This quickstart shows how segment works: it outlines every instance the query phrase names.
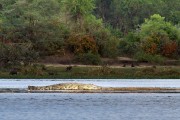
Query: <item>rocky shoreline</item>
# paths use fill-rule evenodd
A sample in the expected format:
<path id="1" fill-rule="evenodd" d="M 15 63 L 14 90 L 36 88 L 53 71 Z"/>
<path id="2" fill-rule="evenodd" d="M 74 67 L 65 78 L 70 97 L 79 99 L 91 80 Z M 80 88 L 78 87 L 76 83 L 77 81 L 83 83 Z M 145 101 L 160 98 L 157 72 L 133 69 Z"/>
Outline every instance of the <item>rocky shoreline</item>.
<path id="1" fill-rule="evenodd" d="M 15 88 L 0 88 L 0 93 L 180 93 L 180 88 L 166 88 L 148 87 L 103 87 L 91 84 L 72 83 L 71 83 L 60 83 L 62 84 L 58 84 L 46 86 L 28 86 L 28 88 L 21 89 Z"/>

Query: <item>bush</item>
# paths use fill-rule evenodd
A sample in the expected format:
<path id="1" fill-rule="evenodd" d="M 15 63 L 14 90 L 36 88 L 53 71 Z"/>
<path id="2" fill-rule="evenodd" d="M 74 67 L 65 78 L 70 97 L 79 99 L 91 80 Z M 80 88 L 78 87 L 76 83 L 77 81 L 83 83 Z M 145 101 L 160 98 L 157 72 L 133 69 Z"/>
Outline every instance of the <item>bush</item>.
<path id="1" fill-rule="evenodd" d="M 163 56 L 171 58 L 172 57 L 177 55 L 178 51 L 178 43 L 176 41 L 172 40 L 170 40 L 168 36 L 166 35 L 168 34 L 158 33 L 152 33 L 152 34 L 146 37 L 142 40 L 142 44 L 141 45 L 143 46 L 141 46 L 144 51 L 149 54 L 159 54 Z"/>
<path id="2" fill-rule="evenodd" d="M 82 54 L 90 52 L 90 51 L 95 54 L 98 52 L 98 49 L 95 41 L 94 38 L 88 35 L 71 35 L 67 41 L 66 42 L 66 48 L 72 52 L 72 53 L 77 54 Z"/>
<path id="3" fill-rule="evenodd" d="M 37 60 L 38 56 L 38 53 L 33 50 L 30 45 L 26 44 L 5 44 L 1 43 L 0 46 L 0 62 L 2 65 L 3 66 L 13 66 L 20 65 L 22 63 L 26 64 L 30 64 L 36 60 Z"/>
<path id="4" fill-rule="evenodd" d="M 58 51 L 62 49 L 64 45 L 64 41 L 69 35 L 69 30 L 62 24 L 55 20 L 53 21 L 54 20 L 45 23 L 37 24 L 37 28 L 34 30 L 36 33 L 35 41 L 31 41 L 33 42 L 33 46 L 35 50 L 39 52 L 41 56 L 47 56 L 54 55 L 58 54 Z"/>
<path id="5" fill-rule="evenodd" d="M 165 60 L 162 56 L 158 55 L 154 55 L 146 53 L 142 51 L 138 52 L 137 52 L 134 57 L 136 59 L 141 62 L 157 63 L 159 63 L 163 64 Z"/>
<path id="6" fill-rule="evenodd" d="M 21 68 L 21 74 L 25 75 L 29 75 L 38 76 L 46 75 L 46 71 L 44 70 L 45 68 L 45 66 L 38 64 L 35 64 L 31 65 L 25 66 Z"/>
<path id="7" fill-rule="evenodd" d="M 76 62 L 80 62 L 84 64 L 88 64 L 97 65 L 101 64 L 101 60 L 99 55 L 98 54 L 94 54 L 90 52 L 87 53 L 81 54 L 80 54 L 75 57 L 75 60 Z"/>
<path id="8" fill-rule="evenodd" d="M 119 39 L 118 39 L 115 37 L 110 37 L 110 39 L 104 44 L 103 55 L 102 54 L 103 57 L 116 58 L 118 55 L 118 47 Z"/>
<path id="9" fill-rule="evenodd" d="M 156 14 L 152 16 L 151 15 L 150 19 L 146 19 L 145 22 L 141 26 L 140 34 L 141 40 L 142 49 L 148 54 L 156 55 L 159 54 L 163 56 L 171 58 L 171 57 L 179 55 L 178 54 L 178 41 L 180 40 L 179 33 L 179 29 L 174 26 L 169 22 L 166 22 L 164 17 L 159 16 L 161 15 Z"/>
<path id="10" fill-rule="evenodd" d="M 104 29 L 100 29 L 96 31 L 94 31 L 93 35 L 97 44 L 98 48 L 98 52 L 101 56 L 105 56 L 104 55 L 106 49 L 105 45 L 106 45 L 108 40 L 110 39 L 111 35 L 110 31 L 108 29 L 102 28 Z"/>
<path id="11" fill-rule="evenodd" d="M 118 48 L 119 50 L 119 54 L 122 55 L 126 55 L 131 56 L 135 54 L 139 47 L 138 43 L 139 45 L 139 36 L 136 34 L 131 32 L 126 36 L 125 37 L 125 38 L 120 40 Z"/>
<path id="12" fill-rule="evenodd" d="M 138 48 L 136 43 L 125 41 L 127 40 L 120 40 L 118 48 L 120 56 L 121 55 L 126 55 L 130 56 L 134 55 Z"/>

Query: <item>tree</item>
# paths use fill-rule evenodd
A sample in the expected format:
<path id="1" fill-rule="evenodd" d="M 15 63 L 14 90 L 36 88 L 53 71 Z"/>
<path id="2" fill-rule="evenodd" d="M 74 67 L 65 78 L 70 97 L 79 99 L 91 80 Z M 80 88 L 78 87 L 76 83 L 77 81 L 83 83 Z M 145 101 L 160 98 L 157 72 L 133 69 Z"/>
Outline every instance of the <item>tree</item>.
<path id="1" fill-rule="evenodd" d="M 173 24 L 177 24 L 180 23 L 180 0 L 172 0 L 174 1 L 166 0 L 162 0 L 163 2 L 164 3 L 160 6 L 159 7 L 161 8 L 159 12 L 159 14 L 160 14 L 165 17 L 165 18 L 167 21 L 171 21 Z"/>
<path id="2" fill-rule="evenodd" d="M 4 19 L 1 25 L 2 27 L 1 33 L 0 35 L 5 41 L 9 41 L 17 43 L 32 43 L 33 47 L 38 51 L 49 54 L 50 53 L 56 54 L 55 50 L 56 51 L 60 49 L 62 47 L 64 39 L 67 35 L 68 31 L 61 21 L 61 13 L 60 2 L 56 0 L 37 0 L 39 1 L 31 0 L 18 0 L 10 3 L 7 1 L 3 1 L 4 10 L 1 13 L 2 18 Z M 7 5 L 8 7 L 5 6 Z"/>
<path id="3" fill-rule="evenodd" d="M 174 26 L 169 22 L 166 22 L 164 17 L 162 17 L 158 14 L 155 14 L 151 16 L 150 19 L 145 19 L 145 23 L 142 24 L 140 28 L 140 34 L 141 38 L 142 46 L 145 51 L 146 52 L 152 54 L 160 54 L 167 57 L 171 57 L 176 54 L 179 48 L 178 47 L 178 41 L 180 41 L 179 34 L 180 31 Z"/>
<path id="4" fill-rule="evenodd" d="M 107 21 L 111 18 L 111 14 L 110 7 L 112 1 L 110 0 L 96 0 L 96 7 L 95 12 L 98 18 L 102 18 L 104 22 L 105 21 L 107 20 Z"/>
<path id="5" fill-rule="evenodd" d="M 64 5 L 64 10 L 66 14 L 70 16 L 70 19 L 75 21 L 76 23 L 80 24 L 80 28 L 82 28 L 84 17 L 85 17 L 91 14 L 93 10 L 95 7 L 94 0 L 62 0 L 62 4 Z"/>
<path id="6" fill-rule="evenodd" d="M 150 4 L 151 6 L 152 0 L 113 0 L 111 4 L 111 15 L 113 19 L 111 19 L 111 23 L 114 27 L 117 26 L 121 29 L 122 32 L 126 34 L 133 29 L 137 27 L 138 24 L 142 22 L 144 17 L 148 17 L 149 13 L 147 15 L 147 11 L 144 9 L 148 9 L 147 8 Z"/>
<path id="7" fill-rule="evenodd" d="M 158 33 L 167 34 L 168 37 L 172 40 L 178 40 L 179 38 L 178 33 L 178 29 L 169 22 L 167 22 L 165 21 L 165 17 L 161 17 L 159 14 L 155 14 L 151 16 L 150 19 L 145 19 L 145 23 L 142 24 L 140 30 L 141 28 L 141 35 L 142 37 L 153 34 L 154 33 Z"/>

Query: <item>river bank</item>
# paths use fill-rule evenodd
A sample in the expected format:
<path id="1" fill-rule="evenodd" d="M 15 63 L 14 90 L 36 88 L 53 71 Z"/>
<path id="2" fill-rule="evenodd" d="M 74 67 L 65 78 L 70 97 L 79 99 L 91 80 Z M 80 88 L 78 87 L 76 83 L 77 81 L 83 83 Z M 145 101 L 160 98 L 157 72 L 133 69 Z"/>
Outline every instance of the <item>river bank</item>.
<path id="1" fill-rule="evenodd" d="M 114 66 L 107 66 L 109 65 L 101 66 L 96 66 L 76 65 L 66 65 L 49 64 L 45 65 L 37 65 L 19 68 L 21 69 L 15 74 L 11 74 L 11 70 L 9 69 L 0 69 L 0 78 L 3 79 L 12 79 L 10 78 L 17 79 L 46 79 L 180 79 L 180 67 L 178 66 L 143 66 L 145 65 L 137 66 L 133 66 L 129 65 L 125 66 L 120 65 Z M 69 67 L 72 69 L 67 69 Z"/>

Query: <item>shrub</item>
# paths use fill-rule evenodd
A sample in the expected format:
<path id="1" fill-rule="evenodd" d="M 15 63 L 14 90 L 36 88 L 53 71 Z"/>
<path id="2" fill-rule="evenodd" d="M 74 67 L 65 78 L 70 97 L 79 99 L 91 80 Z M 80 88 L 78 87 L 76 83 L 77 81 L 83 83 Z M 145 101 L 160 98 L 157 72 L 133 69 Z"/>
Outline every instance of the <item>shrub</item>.
<path id="1" fill-rule="evenodd" d="M 120 56 L 121 55 L 129 55 L 127 56 L 131 55 L 129 56 L 134 55 L 138 48 L 137 44 L 133 42 L 129 42 L 125 40 L 120 40 L 118 48 Z"/>
<path id="2" fill-rule="evenodd" d="M 155 63 L 159 63 L 163 64 L 165 60 L 162 56 L 158 55 L 154 55 L 146 53 L 142 51 L 138 52 L 137 52 L 134 57 L 136 59 L 141 62 L 146 62 Z"/>
<path id="3" fill-rule="evenodd" d="M 50 21 L 43 23 L 39 23 L 35 26 L 38 27 L 33 31 L 36 32 L 35 40 L 33 41 L 32 41 L 34 49 L 39 52 L 41 56 L 45 56 L 54 55 L 58 54 L 58 50 L 62 49 L 62 48 L 64 45 L 64 41 L 69 35 L 69 31 L 67 27 L 61 23 L 58 22 L 60 21 L 54 20 L 50 20 Z"/>
<path id="4" fill-rule="evenodd" d="M 150 19 L 146 19 L 145 21 L 146 22 L 142 24 L 141 27 L 140 33 L 142 49 L 148 54 L 157 55 L 159 54 L 166 57 L 172 57 L 176 55 L 178 55 L 178 42 L 180 39 L 178 33 L 179 33 L 179 29 L 174 26 L 169 22 L 166 22 L 164 19 L 166 18 L 159 16 L 161 15 L 156 14 L 152 16 L 151 15 Z"/>
<path id="5" fill-rule="evenodd" d="M 11 66 L 20 65 L 22 63 L 26 64 L 30 64 L 36 60 L 37 60 L 38 56 L 38 53 L 33 50 L 30 45 L 26 44 L 5 44 L 1 43 L 0 46 L 0 63 L 2 63 L 4 67 L 5 66 Z"/>
<path id="6" fill-rule="evenodd" d="M 142 42 L 141 46 L 144 51 L 149 54 L 159 54 L 166 57 L 171 57 L 175 56 L 176 53 L 177 55 L 178 51 L 178 43 L 176 41 L 172 40 L 170 40 L 168 36 L 166 34 L 158 33 L 153 33 L 149 36 L 145 37 L 143 41 Z"/>
<path id="7" fill-rule="evenodd" d="M 167 57 L 171 57 L 175 54 L 177 54 L 178 50 L 177 52 L 178 48 L 178 46 L 177 42 L 173 41 L 170 41 L 168 42 L 163 45 L 163 49 L 162 54 Z"/>
<path id="8" fill-rule="evenodd" d="M 125 37 L 125 38 L 120 40 L 118 47 L 119 53 L 121 55 L 126 55 L 131 56 L 135 54 L 138 49 L 139 45 L 138 46 L 139 42 L 139 36 L 136 34 L 131 32 L 126 36 Z"/>
<path id="9" fill-rule="evenodd" d="M 108 67 L 107 65 L 103 65 L 103 66 L 96 68 L 92 69 L 88 71 L 88 75 L 93 76 L 103 76 L 101 75 L 105 76 L 115 74 L 115 73 L 112 68 Z"/>
<path id="10" fill-rule="evenodd" d="M 98 52 L 101 56 L 105 56 L 104 55 L 106 49 L 105 45 L 108 43 L 107 40 L 108 42 L 111 36 L 111 34 L 109 30 L 104 28 L 102 29 L 100 29 L 98 30 L 93 33 L 92 33 L 94 37 L 98 47 Z"/>
<path id="11" fill-rule="evenodd" d="M 71 35 L 67 41 L 66 40 L 66 45 L 67 49 L 71 51 L 72 53 L 76 54 L 80 54 L 87 53 L 91 51 L 93 53 L 97 53 L 98 51 L 98 49 L 95 41 L 94 38 L 88 35 Z"/>
<path id="12" fill-rule="evenodd" d="M 115 37 L 110 37 L 110 38 L 104 45 L 103 53 L 103 57 L 105 57 L 114 58 L 118 56 L 118 47 L 119 39 L 118 39 Z"/>
<path id="13" fill-rule="evenodd" d="M 30 65 L 22 67 L 21 72 L 21 74 L 26 75 L 40 76 L 44 75 L 47 73 L 43 70 L 43 66 L 42 65 L 34 64 L 32 65 Z"/>
<path id="14" fill-rule="evenodd" d="M 101 64 L 101 60 L 99 55 L 98 54 L 94 54 L 90 52 L 87 53 L 81 54 L 80 54 L 75 57 L 75 60 L 76 62 L 80 62 L 84 64 L 88 64 L 97 65 Z"/>

